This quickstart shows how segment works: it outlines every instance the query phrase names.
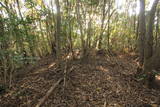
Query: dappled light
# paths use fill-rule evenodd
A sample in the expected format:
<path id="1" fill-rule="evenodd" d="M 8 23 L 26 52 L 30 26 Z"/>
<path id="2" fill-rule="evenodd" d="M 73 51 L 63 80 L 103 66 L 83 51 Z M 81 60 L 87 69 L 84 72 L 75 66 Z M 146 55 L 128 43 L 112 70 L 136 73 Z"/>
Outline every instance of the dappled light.
<path id="1" fill-rule="evenodd" d="M 44 72 L 48 69 L 44 68 L 42 68 L 37 70 L 33 73 L 35 74 Z"/>
<path id="2" fill-rule="evenodd" d="M 105 72 L 108 72 L 109 70 L 101 66 L 99 66 L 95 68 L 97 69 L 97 70 Z"/>
<path id="3" fill-rule="evenodd" d="M 160 20 L 160 0 L 0 0 L 0 107 L 159 107 L 160 105 Z"/>
<path id="4" fill-rule="evenodd" d="M 55 66 L 56 63 L 54 62 L 52 63 L 48 66 L 49 69 Z"/>

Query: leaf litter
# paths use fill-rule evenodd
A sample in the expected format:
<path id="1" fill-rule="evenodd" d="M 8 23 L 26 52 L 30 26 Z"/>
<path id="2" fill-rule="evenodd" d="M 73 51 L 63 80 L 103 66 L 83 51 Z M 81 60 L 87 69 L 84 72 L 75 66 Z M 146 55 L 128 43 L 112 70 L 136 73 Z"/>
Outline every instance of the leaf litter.
<path id="1" fill-rule="evenodd" d="M 29 71 L 29 73 L 25 74 L 24 77 L 16 81 L 15 85 L 9 90 L 4 94 L 0 96 L 0 107 L 35 107 L 42 97 L 44 97 L 47 92 L 59 79 L 64 77 L 64 71 L 67 71 L 65 78 L 65 86 L 64 81 L 60 83 L 42 105 L 42 107 L 156 107 L 160 106 L 160 92 L 157 90 L 149 89 L 143 85 L 143 83 L 136 81 L 135 76 L 137 66 L 132 56 L 128 55 L 120 55 L 108 57 L 109 56 L 96 56 L 89 57 L 89 60 L 85 62 L 80 59 L 70 60 L 66 63 L 64 60 L 59 63 L 50 57 L 42 60 L 37 66 Z M 67 73 L 70 71 L 72 71 L 71 73 Z"/>

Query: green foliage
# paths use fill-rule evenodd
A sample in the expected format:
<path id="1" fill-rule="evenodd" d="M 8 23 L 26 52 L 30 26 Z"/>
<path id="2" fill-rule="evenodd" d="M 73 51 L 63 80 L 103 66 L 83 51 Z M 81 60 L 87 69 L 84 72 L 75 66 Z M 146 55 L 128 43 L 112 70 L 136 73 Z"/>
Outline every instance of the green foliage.
<path id="1" fill-rule="evenodd" d="M 57 15 L 55 11 L 55 6 L 50 3 L 46 4 L 42 0 L 36 1 L 38 0 L 25 0 L 25 3 L 19 0 L 20 10 L 17 6 L 17 2 L 10 0 L 7 5 L 3 0 L 2 3 L 4 6 L 0 7 L 1 11 L 0 20 L 0 64 L 3 65 L 0 69 L 5 69 L 6 66 L 9 73 L 11 68 L 14 68 L 14 72 L 18 68 L 25 66 L 26 64 L 30 64 L 36 62 L 39 58 L 52 53 L 52 44 L 55 44 L 56 40 L 56 25 L 57 27 L 56 17 Z M 104 21 L 104 25 L 102 26 L 103 15 L 102 11 L 104 4 L 103 0 L 79 0 L 79 8 L 77 4 L 77 0 L 64 0 L 60 2 L 61 13 L 60 11 L 61 19 L 61 29 L 60 36 L 61 50 L 68 46 L 72 44 L 72 47 L 81 49 L 83 45 L 88 49 L 88 47 L 97 48 L 97 43 L 98 45 L 100 35 L 102 35 L 102 48 L 107 48 L 110 46 L 106 46 L 110 43 L 112 50 L 123 50 L 127 48 L 131 48 L 135 47 L 136 41 L 136 29 L 138 25 L 138 18 L 136 14 L 130 14 L 129 5 L 133 5 L 135 2 L 133 1 L 127 2 L 127 5 L 123 5 L 125 9 L 121 11 L 115 4 L 115 0 L 112 0 L 110 8 L 110 13 L 108 10 L 109 6 L 109 2 L 106 0 L 106 5 Z M 134 5 L 132 9 L 137 9 Z M 112 16 L 109 15 L 113 12 Z M 116 12 L 112 11 L 116 9 Z M 109 43 L 107 42 L 109 37 Z M 107 28 L 109 24 L 109 29 Z M 100 33 L 103 31 L 103 34 Z"/>
<path id="2" fill-rule="evenodd" d="M 36 6 L 36 2 L 33 0 L 25 0 L 25 6 L 28 8 L 34 8 Z"/>
<path id="3" fill-rule="evenodd" d="M 98 3 L 103 1 L 99 0 L 80 0 L 83 2 L 87 3 L 88 5 L 92 5 L 97 6 L 100 4 Z"/>
<path id="4" fill-rule="evenodd" d="M 38 59 L 39 61 L 39 57 L 43 56 L 49 53 L 51 49 L 49 48 L 52 46 L 46 47 L 51 37 L 46 37 L 49 36 L 54 36 L 52 35 L 45 35 L 49 32 L 46 31 L 45 24 L 46 18 L 44 20 L 42 23 L 42 29 L 40 29 L 40 25 L 37 21 L 41 20 L 41 17 L 46 17 L 46 10 L 44 15 L 43 11 L 39 11 L 36 6 L 37 6 L 36 2 L 33 0 L 25 0 L 25 11 L 23 10 L 24 8 L 21 1 L 19 5 L 23 8 L 22 10 L 16 7 L 12 7 L 12 5 L 16 5 L 17 2 L 10 2 L 10 6 L 4 3 L 1 3 L 4 5 L 1 11 L 2 13 L 1 17 L 0 18 L 0 45 L 0 69 L 2 74 L 5 75 L 6 79 L 8 79 L 10 74 L 10 72 L 16 71 L 16 69 L 20 68 L 28 64 L 34 64 Z M 22 17 L 19 15 L 22 14 Z"/>

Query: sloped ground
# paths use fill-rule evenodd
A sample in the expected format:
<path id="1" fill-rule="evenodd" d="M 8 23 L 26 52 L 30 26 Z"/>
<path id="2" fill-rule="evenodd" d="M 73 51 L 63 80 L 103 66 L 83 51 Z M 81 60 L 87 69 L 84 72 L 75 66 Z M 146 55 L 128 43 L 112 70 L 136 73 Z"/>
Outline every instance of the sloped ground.
<path id="1" fill-rule="evenodd" d="M 22 79 L 18 81 L 14 87 L 4 95 L 0 96 L 0 107 L 34 107 L 50 88 L 52 86 L 61 78 L 64 76 L 63 71 L 71 72 L 66 75 L 66 83 L 64 87 L 64 81 L 60 83 L 43 105 L 43 107 L 106 107 L 151 107 L 149 106 L 157 107 L 160 102 L 160 92 L 152 89 L 148 89 L 141 83 L 137 81 L 134 77 L 136 70 L 136 65 L 134 61 L 130 56 L 120 55 L 115 57 L 95 56 L 91 58 L 86 62 L 82 62 L 79 60 L 70 61 L 66 64 L 63 60 L 60 67 L 55 61 L 51 60 L 44 64 L 44 60 L 40 66 L 36 68 L 28 74 Z"/>

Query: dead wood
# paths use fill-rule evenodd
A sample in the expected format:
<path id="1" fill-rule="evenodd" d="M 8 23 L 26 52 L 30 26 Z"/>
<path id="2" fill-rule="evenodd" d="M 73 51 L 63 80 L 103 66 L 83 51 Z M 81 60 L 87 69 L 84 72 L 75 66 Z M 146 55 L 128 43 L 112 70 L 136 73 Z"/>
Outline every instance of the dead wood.
<path id="1" fill-rule="evenodd" d="M 54 90 L 60 83 L 63 79 L 64 78 L 61 78 L 56 82 L 57 83 L 53 85 L 48 91 L 45 96 L 41 99 L 40 100 L 38 104 L 37 103 L 36 107 L 39 107 L 44 103 Z"/>
<path id="2" fill-rule="evenodd" d="M 64 77 L 60 78 L 48 91 L 45 96 L 41 99 L 40 100 L 38 104 L 37 103 L 36 107 L 40 107 L 47 99 L 55 89 L 60 83 L 61 82 L 63 81 L 61 80 L 65 80 L 66 81 L 67 65 L 67 61 L 65 67 L 65 72 L 64 70 L 65 74 Z M 71 67 L 71 70 L 70 68 L 68 74 L 72 72 L 74 67 Z M 65 86 L 65 85 L 64 84 L 64 86 Z"/>

